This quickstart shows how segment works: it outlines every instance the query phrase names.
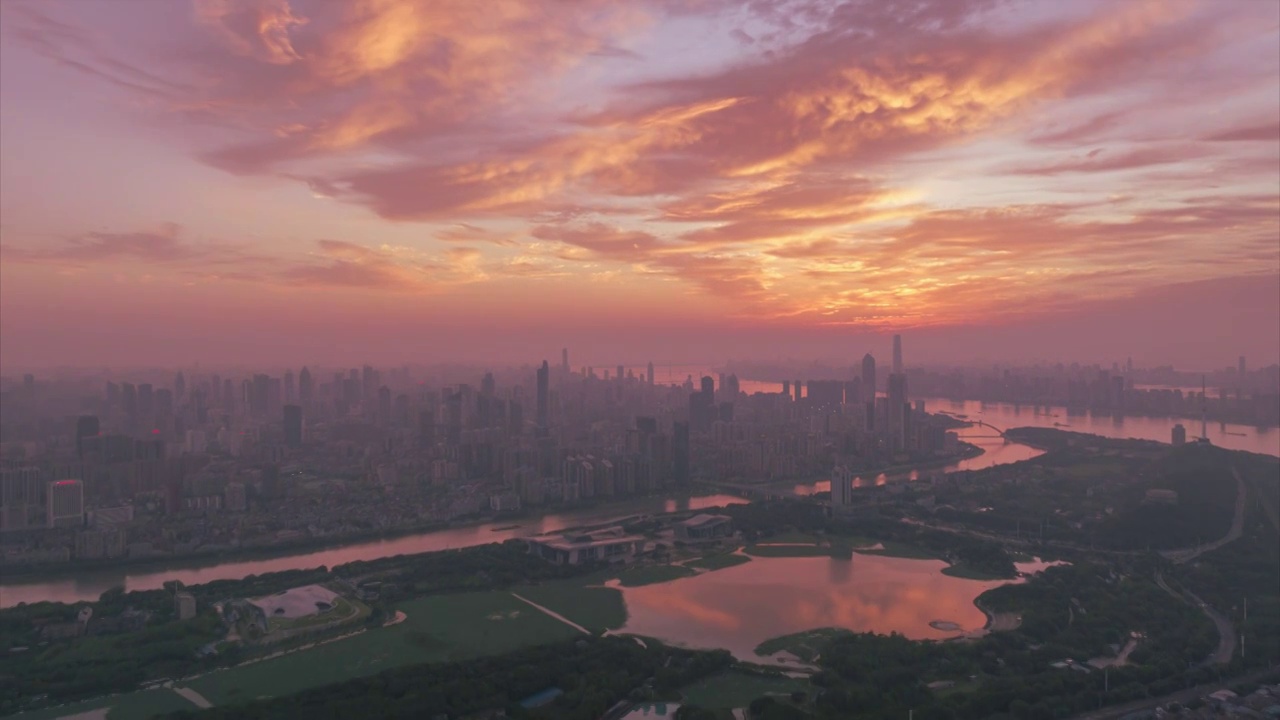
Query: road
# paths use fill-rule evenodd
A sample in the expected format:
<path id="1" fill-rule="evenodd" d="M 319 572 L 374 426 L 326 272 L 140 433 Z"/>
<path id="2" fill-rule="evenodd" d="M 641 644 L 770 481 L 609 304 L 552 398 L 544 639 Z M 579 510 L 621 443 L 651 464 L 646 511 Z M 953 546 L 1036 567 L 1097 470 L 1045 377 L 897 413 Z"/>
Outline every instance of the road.
<path id="1" fill-rule="evenodd" d="M 1232 471 L 1237 483 L 1237 495 L 1232 525 L 1225 537 L 1194 548 L 1166 551 L 1160 553 L 1166 558 L 1178 564 L 1189 562 L 1203 554 L 1217 549 L 1241 537 L 1243 532 L 1243 526 L 1248 495 L 1246 485 L 1238 471 L 1233 466 Z"/>
<path id="2" fill-rule="evenodd" d="M 1073 716 L 1072 720 L 1116 720 L 1132 713 L 1148 710 L 1174 702 L 1186 703 L 1197 698 L 1201 698 L 1222 689 L 1228 689 L 1234 685 L 1261 681 L 1278 674 L 1273 670 L 1261 670 L 1250 674 L 1234 678 L 1225 682 L 1194 687 L 1157 698 L 1149 698 L 1112 706 L 1100 710 Z"/>
<path id="3" fill-rule="evenodd" d="M 1155 574 L 1155 581 L 1164 590 L 1181 601 L 1198 608 L 1214 623 L 1219 635 L 1219 644 L 1214 652 L 1201 666 L 1229 663 L 1234 654 L 1237 643 L 1236 631 L 1230 621 L 1223 615 L 1210 606 L 1189 590 L 1175 590 L 1168 585 L 1159 570 Z"/>

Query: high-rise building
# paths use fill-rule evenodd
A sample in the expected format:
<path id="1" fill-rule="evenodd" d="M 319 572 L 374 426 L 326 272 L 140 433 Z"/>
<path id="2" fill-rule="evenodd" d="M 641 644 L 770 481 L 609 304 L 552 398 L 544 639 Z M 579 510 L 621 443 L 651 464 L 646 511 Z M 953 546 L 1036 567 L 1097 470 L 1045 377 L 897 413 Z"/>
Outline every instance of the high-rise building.
<path id="1" fill-rule="evenodd" d="M 731 401 L 736 400 L 740 392 L 740 381 L 736 374 L 730 374 L 727 378 L 722 390 L 725 396 Z"/>
<path id="2" fill-rule="evenodd" d="M 688 486 L 691 480 L 690 435 L 689 423 L 675 422 L 673 426 L 672 451 L 673 465 L 673 477 L 675 485 L 681 487 Z"/>
<path id="3" fill-rule="evenodd" d="M 625 372 L 624 365 L 619 364 L 617 367 L 617 371 L 616 380 L 619 385 L 623 384 L 625 380 Z"/>
<path id="4" fill-rule="evenodd" d="M 536 423 L 539 433 L 545 433 L 549 427 L 549 363 L 544 360 L 537 372 L 536 381 Z"/>
<path id="5" fill-rule="evenodd" d="M 298 405 L 286 405 L 283 409 L 283 428 L 285 445 L 291 447 L 297 447 L 301 445 L 303 440 L 303 408 Z"/>
<path id="6" fill-rule="evenodd" d="M 298 382 L 298 400 L 303 407 L 309 407 L 312 403 L 314 391 L 314 386 L 311 373 L 308 368 L 304 366 L 299 373 Z"/>
<path id="7" fill-rule="evenodd" d="M 869 401 L 874 401 L 877 392 L 876 375 L 876 365 L 874 357 L 868 352 L 862 360 L 862 372 L 861 376 L 863 397 Z"/>
<path id="8" fill-rule="evenodd" d="M 568 348 L 562 348 L 562 370 L 565 375 L 570 374 L 569 353 Z"/>
<path id="9" fill-rule="evenodd" d="M 794 400 L 799 403 L 802 398 L 802 381 L 798 379 L 794 381 L 793 390 L 794 388 Z"/>
<path id="10" fill-rule="evenodd" d="M 714 399 L 714 380 L 709 376 L 703 376 L 701 380 L 700 390 L 690 394 L 689 401 L 690 429 L 699 433 L 707 432 L 716 418 Z"/>
<path id="11" fill-rule="evenodd" d="M 138 413 L 137 391 L 134 384 L 125 382 L 121 386 L 121 399 L 124 412 L 129 421 L 136 421 Z"/>
<path id="12" fill-rule="evenodd" d="M 77 419 L 75 430 L 75 437 L 77 456 L 83 459 L 84 453 L 84 439 L 88 437 L 94 437 L 100 434 L 100 424 L 97 416 L 85 415 Z"/>
<path id="13" fill-rule="evenodd" d="M 41 469 L 36 466 L 0 469 L 0 530 L 22 530 L 40 526 L 46 523 L 45 511 L 48 487 Z"/>
<path id="14" fill-rule="evenodd" d="M 73 527 L 82 526 L 84 522 L 84 503 L 83 484 L 78 478 L 50 481 L 47 492 L 47 527 L 51 528 L 60 527 Z"/>
<path id="15" fill-rule="evenodd" d="M 893 339 L 892 361 L 893 367 L 892 372 L 895 374 L 903 374 L 903 363 L 901 338 L 901 334 L 894 334 Z"/>
<path id="16" fill-rule="evenodd" d="M 651 386 L 655 385 L 655 370 L 653 362 L 649 361 L 647 365 L 647 384 Z"/>
<path id="17" fill-rule="evenodd" d="M 906 443 L 908 435 L 907 424 L 910 413 L 910 409 L 907 396 L 907 379 L 904 374 L 894 373 L 889 376 L 888 394 L 887 433 L 890 449 L 895 452 L 906 449 Z"/>
<path id="18" fill-rule="evenodd" d="M 143 383 L 138 386 L 137 391 L 137 407 L 139 416 L 144 419 L 149 419 L 153 417 L 154 409 L 154 401 L 153 386 L 148 383 Z"/>
<path id="19" fill-rule="evenodd" d="M 1186 429 L 1181 423 L 1173 425 L 1171 436 L 1171 443 L 1175 446 L 1180 446 L 1186 444 L 1187 433 Z"/>
<path id="20" fill-rule="evenodd" d="M 853 504 L 853 482 L 855 478 L 854 474 L 845 466 L 836 466 L 833 471 L 831 479 L 831 501 L 833 506 L 840 507 L 847 507 Z"/>
<path id="21" fill-rule="evenodd" d="M 791 391 L 791 382 L 788 380 L 784 380 L 782 383 L 782 389 L 781 394 L 785 396 L 790 397 Z"/>

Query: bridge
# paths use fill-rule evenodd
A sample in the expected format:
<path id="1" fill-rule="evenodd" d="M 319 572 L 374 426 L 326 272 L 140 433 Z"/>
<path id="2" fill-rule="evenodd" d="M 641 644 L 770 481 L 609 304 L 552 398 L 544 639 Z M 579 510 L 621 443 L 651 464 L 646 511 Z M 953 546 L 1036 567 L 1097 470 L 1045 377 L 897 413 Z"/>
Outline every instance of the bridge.
<path id="1" fill-rule="evenodd" d="M 973 438 L 991 438 L 998 437 L 1008 441 L 1005 431 L 995 426 L 980 420 L 967 420 L 971 425 L 984 427 L 995 432 L 997 435 L 960 435 L 960 439 Z"/>

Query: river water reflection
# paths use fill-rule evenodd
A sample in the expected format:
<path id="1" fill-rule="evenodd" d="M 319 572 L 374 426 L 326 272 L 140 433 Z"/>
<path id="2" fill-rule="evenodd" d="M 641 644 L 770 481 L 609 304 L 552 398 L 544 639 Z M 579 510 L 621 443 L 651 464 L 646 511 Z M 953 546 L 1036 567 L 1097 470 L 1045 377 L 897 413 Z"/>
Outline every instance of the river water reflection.
<path id="1" fill-rule="evenodd" d="M 0 607 L 46 600 L 69 602 L 93 600 L 110 587 L 122 585 L 128 590 L 157 589 L 168 579 L 194 584 L 284 570 L 336 565 L 357 560 L 472 546 L 587 524 L 603 522 L 626 515 L 693 510 L 747 501 L 729 494 L 682 499 L 642 498 L 600 508 L 571 511 L 518 521 L 521 527 L 507 528 L 514 522 L 477 525 L 274 558 L 205 565 L 179 562 L 170 567 L 135 571 L 120 569 L 78 573 L 76 577 L 14 584 L 0 580 Z M 1038 408 L 997 403 L 925 398 L 926 409 L 985 422 L 1002 429 L 1027 426 L 1049 427 L 1119 438 L 1136 438 L 1169 442 L 1173 425 L 1181 422 L 1192 436 L 1199 434 L 1198 424 L 1186 419 L 1111 416 L 1069 412 L 1064 408 Z M 1010 443 L 981 427 L 959 430 L 966 440 L 985 449 L 982 455 L 938 468 L 860 478 L 856 484 L 867 485 L 961 470 L 976 470 L 1033 458 L 1042 452 L 1022 444 Z M 1212 423 L 1207 428 L 1210 441 L 1222 447 L 1280 456 L 1280 429 Z M 802 483 L 771 485 L 768 489 L 779 494 L 807 495 L 830 490 L 829 480 Z M 744 380 L 743 391 L 775 388 L 767 383 L 747 384 Z M 679 373 L 691 373 L 698 368 L 681 366 Z"/>
<path id="2" fill-rule="evenodd" d="M 74 578 L 45 579 L 27 583 L 0 584 L 0 608 L 12 606 L 22 602 L 57 601 L 69 603 L 96 599 L 110 587 L 124 586 L 126 591 L 159 589 L 165 581 L 178 580 L 187 586 L 225 579 L 235 579 L 266 573 L 323 566 L 332 567 L 353 561 L 481 545 L 578 526 L 607 522 L 633 515 L 693 510 L 748 502 L 726 494 L 676 499 L 645 497 L 600 507 L 502 522 L 475 525 L 362 543 L 298 554 L 201 566 L 194 563 L 134 570 L 127 568 L 78 573 Z"/>
<path id="3" fill-rule="evenodd" d="M 759 661 L 753 649 L 767 639 L 817 628 L 832 627 L 886 634 L 896 632 L 912 639 L 944 639 L 983 629 L 987 617 L 973 604 L 977 595 L 1009 581 L 976 581 L 943 575 L 944 561 L 855 554 L 851 560 L 821 557 L 785 558 L 755 558 L 749 563 L 660 584 L 623 588 L 629 618 L 621 632 L 638 634 L 689 647 L 728 649 L 739 659 Z M 939 630 L 929 625 L 934 622 L 954 624 L 959 629 Z"/>

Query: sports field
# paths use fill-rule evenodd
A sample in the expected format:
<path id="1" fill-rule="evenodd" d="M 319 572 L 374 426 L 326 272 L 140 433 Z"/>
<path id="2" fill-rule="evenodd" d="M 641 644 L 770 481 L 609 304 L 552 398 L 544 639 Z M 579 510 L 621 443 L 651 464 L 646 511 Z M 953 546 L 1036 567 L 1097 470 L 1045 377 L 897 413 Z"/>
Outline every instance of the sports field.
<path id="1" fill-rule="evenodd" d="M 571 638 L 577 634 L 574 629 L 514 598 L 509 591 L 432 596 L 400 604 L 396 607 L 407 615 L 405 621 L 394 626 L 369 630 L 358 635 L 279 657 L 208 674 L 188 684 L 216 705 L 293 693 L 311 687 L 379 672 L 388 668 L 412 663 L 450 661 L 511 651 L 521 647 Z"/>
<path id="2" fill-rule="evenodd" d="M 199 709 L 196 705 L 181 696 L 171 689 L 164 688 L 152 690 L 140 691 L 119 696 L 63 706 L 15 716 L 18 720 L 50 720 L 71 716 L 83 715 L 87 719 L 93 717 L 104 717 L 101 713 L 94 715 L 86 715 L 91 712 L 109 709 L 105 717 L 109 720 L 142 720 L 157 715 L 170 713 L 183 710 L 194 711 Z"/>
<path id="3" fill-rule="evenodd" d="M 563 616 L 597 634 L 622 627 L 626 621 L 627 616 L 622 593 L 615 588 L 597 587 L 584 587 L 580 584 L 571 581 L 518 588 L 512 591 Z"/>

